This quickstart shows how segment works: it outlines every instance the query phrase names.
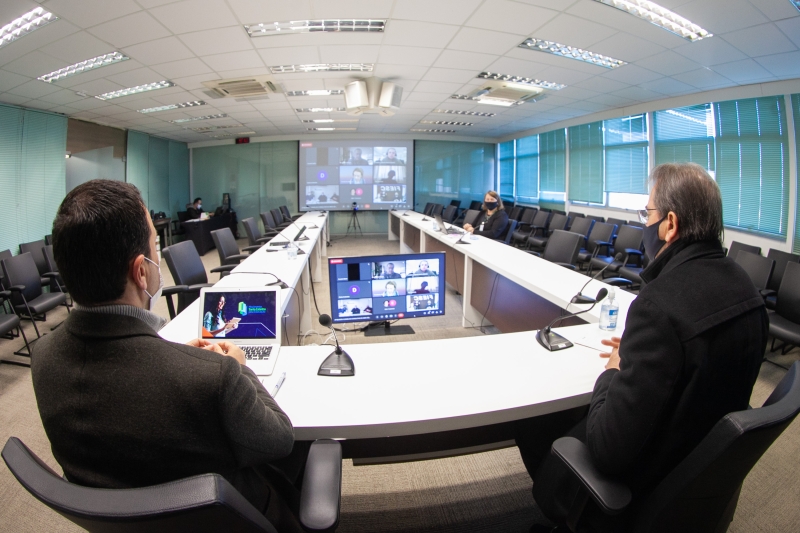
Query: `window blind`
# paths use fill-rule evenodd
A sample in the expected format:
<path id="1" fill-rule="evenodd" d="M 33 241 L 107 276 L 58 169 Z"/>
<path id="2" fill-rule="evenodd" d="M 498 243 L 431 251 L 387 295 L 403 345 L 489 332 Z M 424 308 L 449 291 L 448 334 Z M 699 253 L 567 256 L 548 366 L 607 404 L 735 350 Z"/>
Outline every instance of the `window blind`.
<path id="1" fill-rule="evenodd" d="M 603 139 L 603 124 L 601 120 L 592 123 L 569 127 L 569 144 L 570 148 L 569 163 L 570 178 L 569 183 L 569 200 L 596 203 L 603 203 L 604 184 L 603 179 L 604 162 Z"/>
<path id="2" fill-rule="evenodd" d="M 566 131 L 564 128 L 544 133 L 538 135 L 539 141 L 539 173 L 540 179 L 539 190 L 551 192 L 566 192 Z"/>
<path id="3" fill-rule="evenodd" d="M 21 223 L 16 215 L 18 206 L 21 203 L 16 193 L 18 181 L 20 177 L 20 164 L 22 148 L 22 136 L 23 110 L 0 105 L 0 186 L 4 192 L 0 197 L 0 209 L 4 213 L 2 231 L 0 231 L 0 250 L 10 249 L 15 254 L 18 250 L 18 227 Z"/>
<path id="4" fill-rule="evenodd" d="M 654 136 L 655 164 L 678 162 L 695 162 L 710 171 L 715 171 L 714 134 L 715 136 L 714 120 L 711 103 L 654 112 Z"/>
<path id="5" fill-rule="evenodd" d="M 498 144 L 499 174 L 499 194 L 505 199 L 513 200 L 514 196 L 515 166 L 515 152 L 514 154 L 515 144 L 514 140 Z"/>
<path id="6" fill-rule="evenodd" d="M 516 140 L 516 199 L 528 202 L 534 202 L 538 200 L 539 194 L 539 142 L 538 135 L 536 135 Z"/>
<path id="7" fill-rule="evenodd" d="M 613 192 L 639 194 L 647 194 L 648 158 L 648 136 L 646 114 L 626 117 L 603 121 L 605 152 L 605 187 L 607 192 Z"/>
<path id="8" fill-rule="evenodd" d="M 718 102 L 714 104 L 716 128 L 716 178 L 721 190 L 723 202 L 723 221 L 727 225 L 746 230 L 785 236 L 787 232 L 789 181 L 786 121 L 783 110 L 784 100 L 782 96 Z"/>
<path id="9" fill-rule="evenodd" d="M 796 159 L 797 167 L 797 176 L 800 177 L 800 136 L 797 131 L 800 124 L 800 94 L 793 94 L 791 97 L 794 123 Z M 800 254 L 800 185 L 797 188 L 797 201 L 795 207 L 795 224 L 793 244 L 793 253 Z"/>

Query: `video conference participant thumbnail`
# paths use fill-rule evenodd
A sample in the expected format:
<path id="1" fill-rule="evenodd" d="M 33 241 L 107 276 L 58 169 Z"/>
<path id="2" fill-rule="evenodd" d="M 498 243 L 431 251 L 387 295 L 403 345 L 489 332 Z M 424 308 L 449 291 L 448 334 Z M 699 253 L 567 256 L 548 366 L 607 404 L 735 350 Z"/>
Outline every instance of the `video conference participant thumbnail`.
<path id="1" fill-rule="evenodd" d="M 306 181 L 307 185 L 316 185 L 320 186 L 337 185 L 340 183 L 340 169 L 336 166 L 316 166 L 312 171 L 307 174 Z"/>
<path id="2" fill-rule="evenodd" d="M 387 297 L 406 296 L 406 288 L 404 280 L 396 280 L 392 279 L 388 280 L 382 279 L 384 280 L 372 280 L 372 294 L 374 298 L 383 297 Z"/>
<path id="3" fill-rule="evenodd" d="M 386 184 L 402 184 L 406 183 L 406 166 L 379 165 L 374 167 L 374 179 L 375 183 Z"/>
<path id="4" fill-rule="evenodd" d="M 407 149 L 404 147 L 374 147 L 375 163 L 377 164 L 400 165 L 404 165 L 407 160 Z"/>
<path id="5" fill-rule="evenodd" d="M 407 296 L 407 305 L 408 311 L 439 311 L 439 293 L 432 293 L 430 294 L 411 294 Z"/>
<path id="6" fill-rule="evenodd" d="M 407 276 L 438 276 L 439 268 L 439 259 L 423 259 L 421 260 L 412 260 L 406 261 Z"/>
<path id="7" fill-rule="evenodd" d="M 348 299 L 340 299 L 338 302 L 338 311 L 340 316 L 361 316 L 368 317 L 373 314 L 372 298 L 350 298 Z"/>
<path id="8" fill-rule="evenodd" d="M 373 203 L 404 203 L 406 200 L 406 185 L 373 185 Z"/>
<path id="9" fill-rule="evenodd" d="M 356 185 L 371 184 L 373 183 L 373 166 L 342 166 L 339 170 L 339 178 L 341 184 L 352 184 Z"/>
<path id="10" fill-rule="evenodd" d="M 340 163 L 342 164 L 355 165 L 371 165 L 373 162 L 373 147 L 351 147 L 345 149 L 342 151 Z"/>
<path id="11" fill-rule="evenodd" d="M 437 276 L 423 277 L 425 276 L 415 276 L 407 278 L 406 282 L 407 294 L 420 294 L 439 293 L 439 280 Z"/>
<path id="12" fill-rule="evenodd" d="M 349 186 L 340 186 L 341 196 L 341 202 L 346 205 L 350 205 L 354 202 L 360 205 L 364 205 L 364 198 L 369 202 L 370 188 L 372 187 L 366 186 L 356 186 L 353 185 Z"/>
<path id="13" fill-rule="evenodd" d="M 339 185 L 318 186 L 310 185 L 306 187 L 306 194 L 305 198 L 307 206 L 314 205 L 331 205 L 340 203 Z"/>
<path id="14" fill-rule="evenodd" d="M 373 279 L 401 279 L 406 277 L 406 268 L 405 261 L 388 261 L 384 262 L 379 262 L 373 263 L 373 268 L 372 266 L 373 274 L 372 275 Z"/>

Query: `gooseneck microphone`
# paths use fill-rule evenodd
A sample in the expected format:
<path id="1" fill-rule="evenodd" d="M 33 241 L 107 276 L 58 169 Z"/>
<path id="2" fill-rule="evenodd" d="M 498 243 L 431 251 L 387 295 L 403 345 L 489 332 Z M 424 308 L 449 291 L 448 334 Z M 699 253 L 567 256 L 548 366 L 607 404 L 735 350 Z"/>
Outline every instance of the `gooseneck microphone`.
<path id="1" fill-rule="evenodd" d="M 333 334 L 336 346 L 334 351 L 325 359 L 319 368 L 318 375 L 339 377 L 344 376 L 354 376 L 355 371 L 353 362 L 351 358 L 341 347 L 336 336 L 335 330 L 332 326 L 332 321 L 330 316 L 326 314 L 321 314 L 319 318 L 320 325 L 330 328 Z"/>
<path id="2" fill-rule="evenodd" d="M 559 317 L 554 320 L 547 326 L 539 330 L 536 337 L 538 342 L 549 351 L 556 351 L 568 348 L 574 346 L 571 342 L 562 336 L 551 331 L 553 325 L 562 320 L 590 311 L 595 305 L 606 297 L 609 292 L 605 287 L 599 290 L 590 307 L 584 310 Z"/>
<path id="3" fill-rule="evenodd" d="M 615 262 L 622 262 L 625 258 L 625 254 L 620 252 L 616 254 L 612 262 L 609 263 L 596 274 L 590 278 L 571 300 L 571 303 L 585 304 L 590 303 L 595 303 L 600 301 L 588 296 L 584 296 L 582 293 L 588 284 L 599 276 Z"/>

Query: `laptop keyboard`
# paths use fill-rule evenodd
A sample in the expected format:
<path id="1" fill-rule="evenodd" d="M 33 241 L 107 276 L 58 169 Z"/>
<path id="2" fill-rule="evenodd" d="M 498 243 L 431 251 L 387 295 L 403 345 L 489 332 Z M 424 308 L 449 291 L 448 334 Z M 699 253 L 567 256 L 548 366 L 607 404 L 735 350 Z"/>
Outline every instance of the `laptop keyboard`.
<path id="1" fill-rule="evenodd" d="M 245 352 L 245 356 L 247 360 L 265 360 L 269 359 L 272 348 L 271 344 L 264 346 L 260 345 L 258 346 L 241 346 L 241 349 Z"/>

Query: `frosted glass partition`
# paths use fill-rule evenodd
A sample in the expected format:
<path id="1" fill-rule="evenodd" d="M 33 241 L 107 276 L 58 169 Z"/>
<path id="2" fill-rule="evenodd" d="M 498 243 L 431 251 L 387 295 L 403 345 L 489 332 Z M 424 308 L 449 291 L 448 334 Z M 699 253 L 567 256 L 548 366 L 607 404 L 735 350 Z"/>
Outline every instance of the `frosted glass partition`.
<path id="1" fill-rule="evenodd" d="M 454 199 L 461 200 L 461 208 L 467 208 L 472 200 L 482 201 L 487 190 L 496 190 L 495 167 L 495 145 L 490 143 L 482 143 L 443 141 L 415 141 L 415 210 L 422 211 L 428 202 L 440 203 L 446 206 Z"/>
<path id="2" fill-rule="evenodd" d="M 157 212 L 165 212 L 169 218 L 177 219 L 177 212 L 185 209 L 185 205 L 192 201 L 189 197 L 189 150 L 185 143 L 171 141 L 132 130 L 128 132 L 127 150 L 126 181 L 136 186 L 140 191 L 148 209 Z"/>

